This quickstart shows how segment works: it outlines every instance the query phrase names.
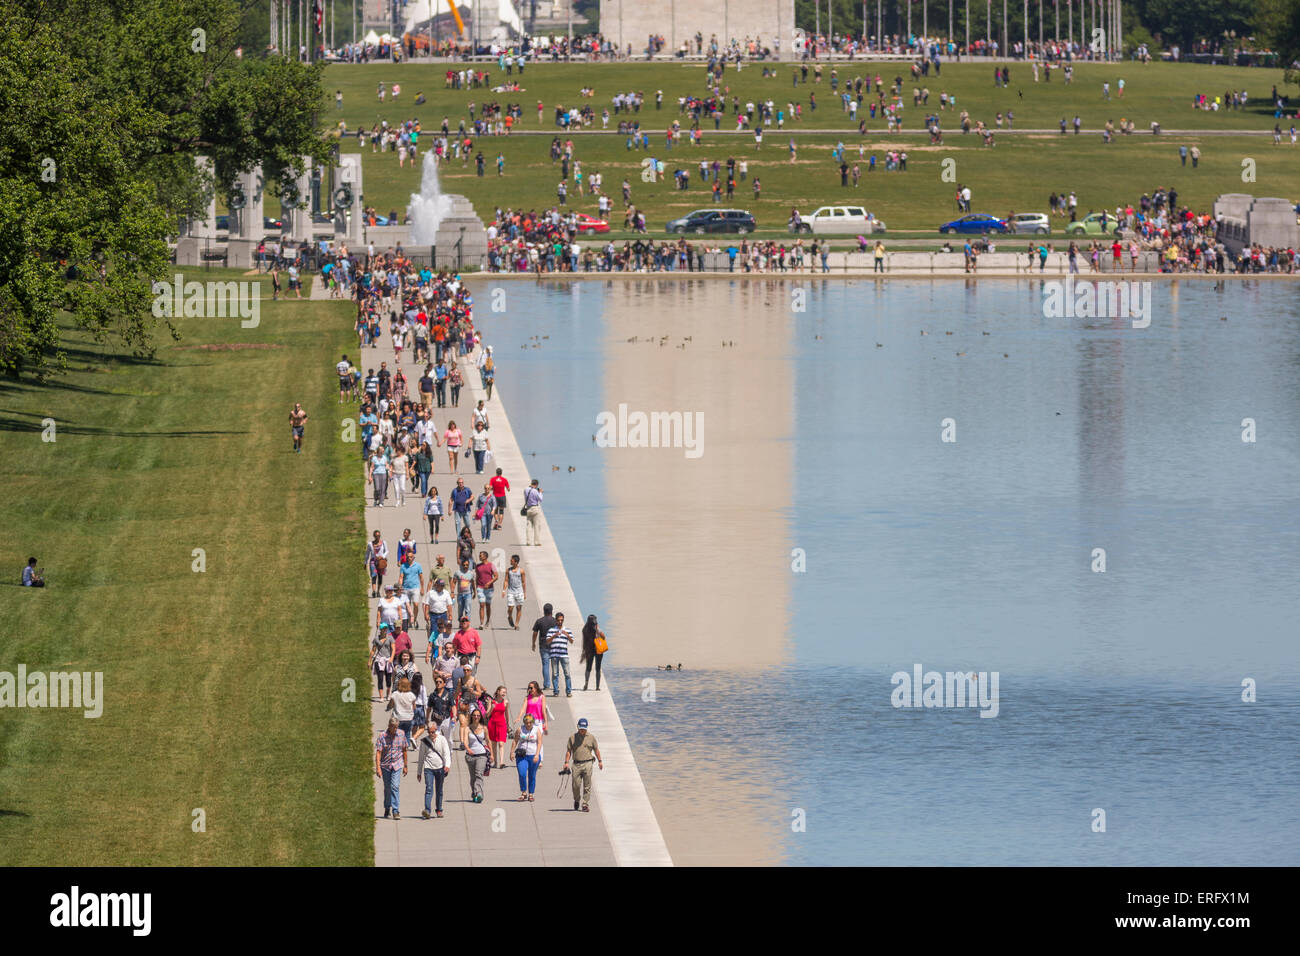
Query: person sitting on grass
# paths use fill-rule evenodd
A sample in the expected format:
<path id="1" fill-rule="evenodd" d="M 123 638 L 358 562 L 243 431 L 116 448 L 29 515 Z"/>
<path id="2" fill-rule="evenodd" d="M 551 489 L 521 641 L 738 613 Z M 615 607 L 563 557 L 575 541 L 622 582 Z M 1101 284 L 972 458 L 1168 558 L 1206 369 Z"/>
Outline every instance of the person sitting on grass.
<path id="1" fill-rule="evenodd" d="M 27 587 L 44 587 L 45 585 L 41 571 L 36 567 L 37 563 L 37 557 L 30 557 L 28 563 L 24 568 L 22 574 L 22 586 Z"/>

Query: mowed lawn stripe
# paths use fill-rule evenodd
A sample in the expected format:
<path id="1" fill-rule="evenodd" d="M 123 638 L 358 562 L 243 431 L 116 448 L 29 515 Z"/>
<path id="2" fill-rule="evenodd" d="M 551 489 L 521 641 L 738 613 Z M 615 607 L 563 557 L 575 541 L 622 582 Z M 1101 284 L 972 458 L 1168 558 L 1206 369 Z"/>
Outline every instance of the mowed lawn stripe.
<path id="1" fill-rule="evenodd" d="M 0 669 L 103 671 L 104 716 L 90 721 L 74 710 L 0 710 L 0 861 L 8 865 L 369 864 L 373 858 L 364 658 L 358 650 L 365 623 L 356 447 L 339 440 L 342 413 L 329 371 L 350 338 L 345 303 L 262 302 L 260 327 L 246 330 L 232 319 L 184 319 L 181 348 L 165 342 L 155 364 L 120 359 L 75 333 L 71 374 L 43 388 L 17 382 L 0 385 L 4 477 L 14 502 L 0 562 L 12 581 L 29 553 L 39 554 L 51 585 L 41 593 L 0 586 L 5 639 Z M 292 455 L 286 417 L 295 400 L 312 414 L 303 455 Z M 45 444 L 31 426 L 47 416 L 56 419 L 57 441 Z M 357 681 L 358 704 L 341 700 L 344 679 Z M 213 343 L 277 347 L 213 351 L 194 347 Z M 192 571 L 194 548 L 205 549 L 206 572 Z M 193 809 L 203 809 L 207 832 L 192 832 Z"/>

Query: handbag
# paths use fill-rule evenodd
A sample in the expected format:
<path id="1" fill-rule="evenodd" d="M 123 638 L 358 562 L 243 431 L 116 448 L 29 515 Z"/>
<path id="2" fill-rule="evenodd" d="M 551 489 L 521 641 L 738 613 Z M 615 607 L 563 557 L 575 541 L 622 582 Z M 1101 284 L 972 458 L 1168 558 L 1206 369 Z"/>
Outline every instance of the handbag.
<path id="1" fill-rule="evenodd" d="M 374 560 L 375 569 L 378 575 L 382 576 L 386 571 L 388 562 L 386 557 L 377 557 Z"/>
<path id="2" fill-rule="evenodd" d="M 608 651 L 608 644 L 605 638 L 601 635 L 597 635 L 594 640 L 594 647 L 597 655 L 602 655 Z"/>

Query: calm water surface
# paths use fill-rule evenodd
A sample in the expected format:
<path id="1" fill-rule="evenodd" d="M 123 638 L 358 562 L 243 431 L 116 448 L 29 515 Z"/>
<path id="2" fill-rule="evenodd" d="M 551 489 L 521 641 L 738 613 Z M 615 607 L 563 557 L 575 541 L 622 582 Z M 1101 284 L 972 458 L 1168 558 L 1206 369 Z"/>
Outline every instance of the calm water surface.
<path id="1" fill-rule="evenodd" d="M 657 671 L 643 649 L 659 629 L 691 626 L 671 618 L 603 622 L 613 637 L 636 638 L 638 654 L 608 657 L 619 710 L 671 846 L 679 813 L 728 840 L 727 821 L 739 811 L 760 824 L 748 858 L 755 862 L 925 864 L 1295 864 L 1300 861 L 1297 614 L 1300 543 L 1300 308 L 1294 283 L 1156 283 L 1151 328 L 1138 330 L 1121 320 L 1044 319 L 1038 281 L 809 282 L 806 312 L 790 312 L 792 284 L 754 280 L 764 294 L 739 299 L 742 283 L 645 283 L 632 305 L 621 283 L 508 283 L 508 311 L 482 317 L 516 437 L 548 491 L 547 514 L 583 612 L 602 613 L 612 566 L 676 545 L 672 537 L 614 540 L 609 530 L 610 452 L 591 443 L 596 417 L 618 394 L 630 309 L 643 318 L 648 338 L 663 310 L 688 311 L 702 343 L 751 336 L 738 352 L 717 348 L 720 375 L 749 376 L 744 388 L 774 388 L 791 413 L 771 452 L 793 481 L 786 507 L 737 524 L 734 541 L 758 566 L 790 575 L 784 594 L 720 593 L 717 602 L 765 602 L 785 635 L 783 659 L 740 670 L 709 667 L 709 640 L 745 641 L 745 634 L 701 635 L 699 653 L 680 674 Z M 974 709 L 894 709 L 891 674 L 924 669 L 999 672 L 1000 715 L 982 720 Z M 692 381 L 680 381 L 676 407 L 706 412 L 708 448 L 726 448 L 727 413 L 692 400 Z M 777 359 L 745 361 L 754 327 L 788 332 Z M 645 509 L 708 509 L 684 488 L 665 488 Z M 680 554 L 706 582 L 709 553 Z M 942 420 L 953 419 L 957 441 L 941 442 Z M 1258 701 L 1241 701 L 1244 679 L 1256 682 Z M 1094 809 L 1106 811 L 1106 833 L 1092 832 Z M 1254 419 L 1258 441 L 1241 441 L 1245 418 Z M 1095 548 L 1105 548 L 1106 572 L 1093 572 Z M 802 549 L 805 571 L 791 571 L 793 548 Z M 655 680 L 655 701 L 643 701 L 643 680 Z"/>

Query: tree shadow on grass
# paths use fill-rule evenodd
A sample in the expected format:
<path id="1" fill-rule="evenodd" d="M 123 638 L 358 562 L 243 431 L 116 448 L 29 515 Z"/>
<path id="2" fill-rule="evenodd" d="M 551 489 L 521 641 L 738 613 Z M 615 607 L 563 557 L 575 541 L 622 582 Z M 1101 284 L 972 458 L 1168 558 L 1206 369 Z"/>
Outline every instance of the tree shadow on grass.
<path id="1" fill-rule="evenodd" d="M 100 437 L 141 438 L 167 438 L 210 437 L 226 435 L 247 435 L 247 431 L 202 430 L 172 431 L 130 431 L 92 426 L 80 426 L 56 419 L 56 434 L 82 435 Z M 42 432 L 45 428 L 42 419 L 27 421 L 6 413 L 11 410 L 0 410 L 0 431 L 32 433 Z"/>
<path id="2" fill-rule="evenodd" d="M 15 817 L 28 818 L 29 814 L 21 811 L 13 810 L 7 810 L 0 807 L 0 817 Z"/>

